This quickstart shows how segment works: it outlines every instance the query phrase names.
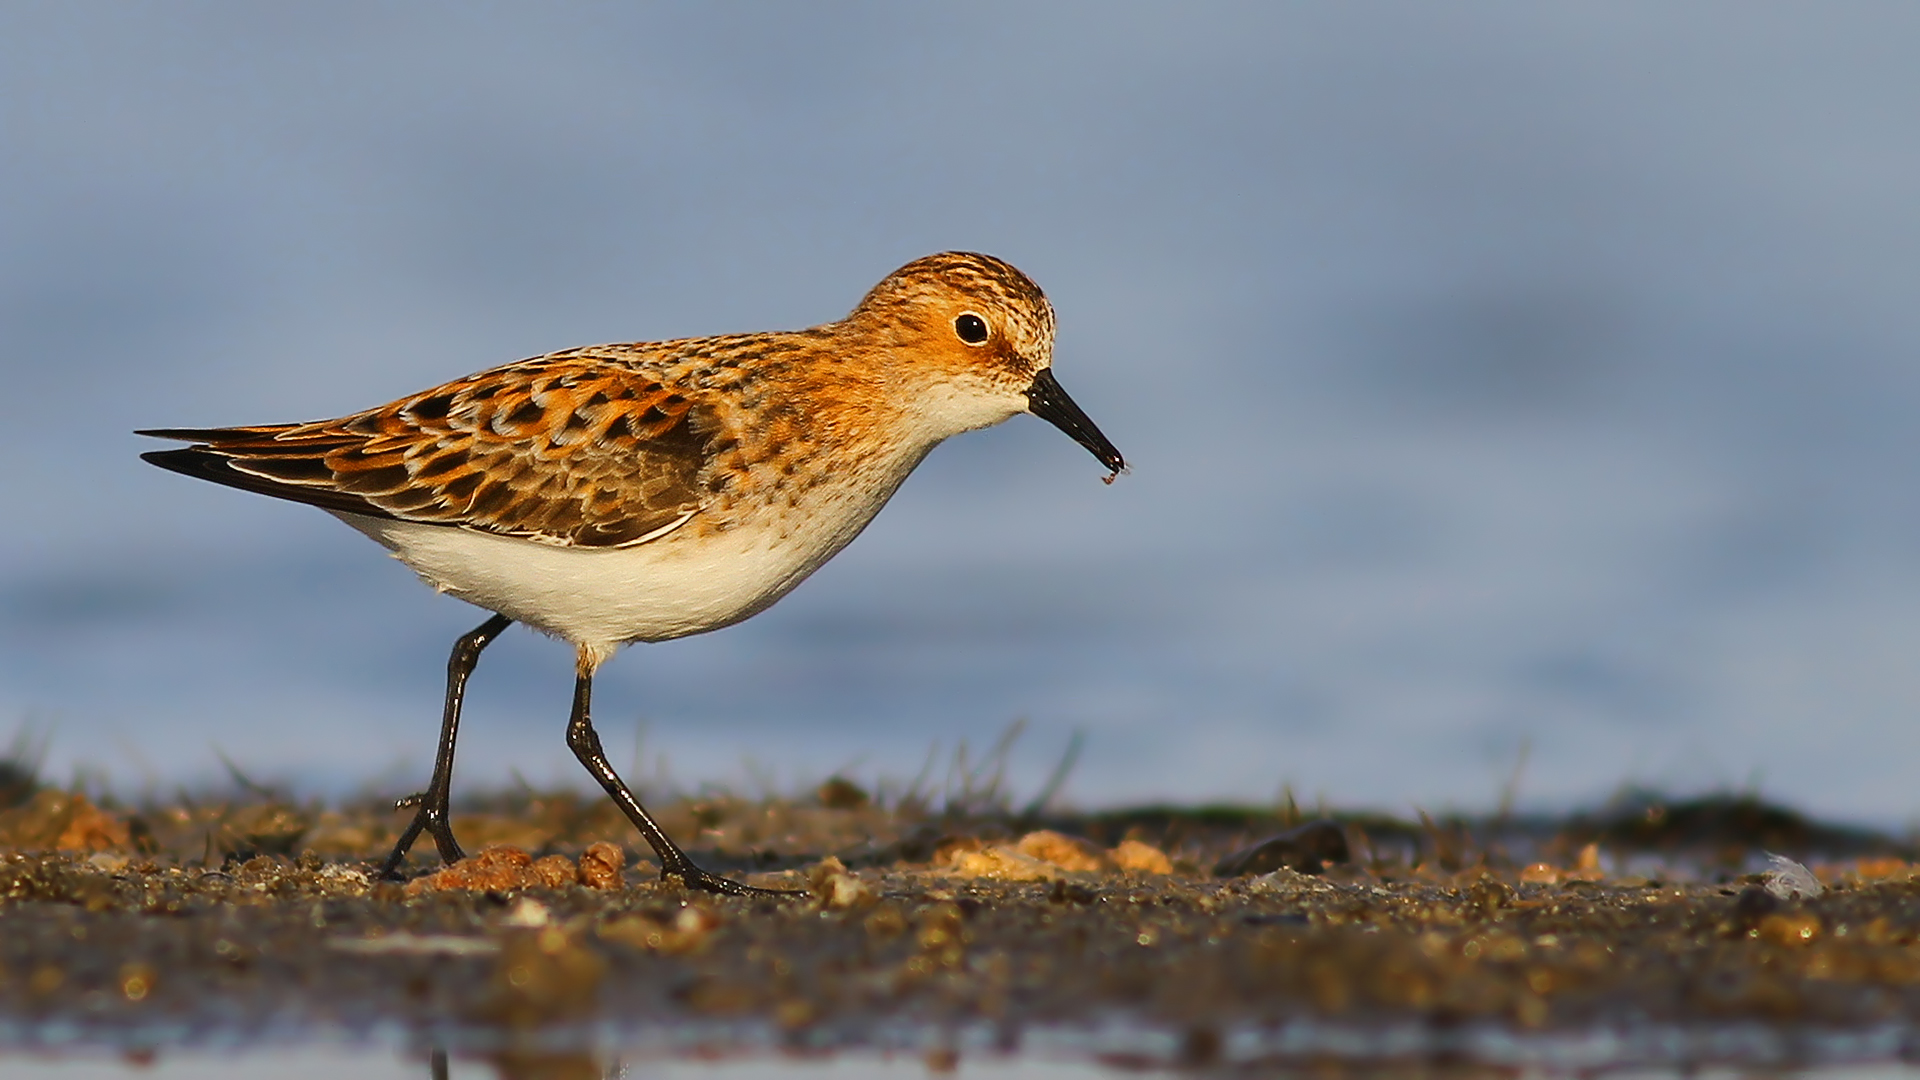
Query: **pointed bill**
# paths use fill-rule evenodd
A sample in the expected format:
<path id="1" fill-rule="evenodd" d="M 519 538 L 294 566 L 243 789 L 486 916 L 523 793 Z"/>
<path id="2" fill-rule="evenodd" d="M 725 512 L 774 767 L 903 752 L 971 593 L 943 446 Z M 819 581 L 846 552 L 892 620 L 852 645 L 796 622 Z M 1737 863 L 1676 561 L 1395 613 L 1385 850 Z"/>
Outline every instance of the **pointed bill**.
<path id="1" fill-rule="evenodd" d="M 1026 392 L 1030 413 L 1051 423 L 1088 450 L 1112 472 L 1104 480 L 1109 483 L 1126 468 L 1123 456 L 1062 388 L 1049 367 L 1038 372 Z"/>

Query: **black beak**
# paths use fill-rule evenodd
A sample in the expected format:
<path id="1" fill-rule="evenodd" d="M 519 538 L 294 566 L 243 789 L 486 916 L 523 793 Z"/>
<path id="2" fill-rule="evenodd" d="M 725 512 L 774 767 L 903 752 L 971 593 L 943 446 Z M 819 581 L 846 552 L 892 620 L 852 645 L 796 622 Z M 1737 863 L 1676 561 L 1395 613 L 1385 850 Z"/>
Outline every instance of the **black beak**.
<path id="1" fill-rule="evenodd" d="M 1042 369 L 1034 378 L 1026 393 L 1030 412 L 1054 425 L 1093 454 L 1112 473 L 1104 479 L 1109 483 L 1126 468 L 1124 460 L 1117 449 L 1067 394 L 1049 369 Z"/>

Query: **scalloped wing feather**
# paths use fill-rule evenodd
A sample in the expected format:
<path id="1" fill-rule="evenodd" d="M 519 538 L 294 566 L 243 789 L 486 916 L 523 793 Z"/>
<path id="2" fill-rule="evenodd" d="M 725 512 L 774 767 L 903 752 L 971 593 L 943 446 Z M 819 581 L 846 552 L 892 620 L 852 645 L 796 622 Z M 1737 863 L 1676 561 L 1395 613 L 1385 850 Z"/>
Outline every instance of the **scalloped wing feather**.
<path id="1" fill-rule="evenodd" d="M 285 426 L 158 430 L 142 433 L 188 440 L 201 445 L 147 455 L 154 464 L 233 486 L 345 512 L 467 528 L 565 546 L 604 548 L 644 543 L 682 524 L 703 505 L 701 476 L 718 441 L 718 419 L 686 395 L 641 372 L 569 353 L 489 370 L 341 419 Z"/>

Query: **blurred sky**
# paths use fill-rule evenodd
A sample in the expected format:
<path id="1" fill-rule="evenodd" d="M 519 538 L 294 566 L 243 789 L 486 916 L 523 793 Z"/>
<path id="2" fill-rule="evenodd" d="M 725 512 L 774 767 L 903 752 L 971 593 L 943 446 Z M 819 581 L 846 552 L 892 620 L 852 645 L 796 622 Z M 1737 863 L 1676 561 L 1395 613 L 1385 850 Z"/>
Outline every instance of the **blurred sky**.
<path id="1" fill-rule="evenodd" d="M 0 6 L 0 728 L 40 732 L 55 776 L 85 764 L 126 789 L 219 779 L 218 749 L 253 774 L 319 792 L 413 790 L 429 766 L 447 649 L 482 613 L 429 591 L 367 541 L 314 510 L 189 481 L 139 463 L 133 427 L 291 421 L 337 415 L 502 362 L 574 344 L 803 326 L 838 317 L 895 265 L 947 247 L 998 253 L 1039 280 L 1060 312 L 1059 377 L 1135 466 L 1109 489 L 1088 454 L 1031 417 L 958 439 L 935 454 L 859 541 L 769 613 L 720 634 L 628 650 L 604 671 L 596 713 L 615 759 L 666 760 L 679 784 L 913 775 L 933 745 L 979 744 L 1026 717 L 1013 782 L 1031 792 L 1077 727 L 1089 741 L 1067 796 L 1080 803 L 1302 796 L 1395 809 L 1490 806 L 1524 745 L 1523 804 L 1566 807 L 1635 782 L 1680 789 L 1747 784 L 1821 812 L 1896 824 L 1916 817 L 1920 726 L 1920 128 L 1920 6 L 1755 3 L 506 5 L 393 3 Z M 457 789 L 586 780 L 563 745 L 570 650 L 519 630 L 491 649 L 472 686 Z"/>

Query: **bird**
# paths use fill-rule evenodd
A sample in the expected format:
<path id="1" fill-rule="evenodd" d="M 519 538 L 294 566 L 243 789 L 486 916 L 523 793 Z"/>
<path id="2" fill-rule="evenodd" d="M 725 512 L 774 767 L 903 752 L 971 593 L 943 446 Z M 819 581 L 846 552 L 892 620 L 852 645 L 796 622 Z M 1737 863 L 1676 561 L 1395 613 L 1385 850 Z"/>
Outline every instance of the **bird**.
<path id="1" fill-rule="evenodd" d="M 803 329 L 570 348 L 493 367 L 345 417 L 301 423 L 210 428 L 155 428 L 136 433 L 192 445 L 143 453 L 144 461 L 186 476 L 320 508 L 382 545 L 434 588 L 493 613 L 451 649 L 434 771 L 425 790 L 396 804 L 415 813 L 380 869 L 391 880 L 423 832 L 448 864 L 464 858 L 449 813 L 454 750 L 467 680 L 486 647 L 516 621 L 570 644 L 576 651 L 575 691 L 565 737 L 571 750 L 659 856 L 662 878 L 695 890 L 736 895 L 775 893 L 707 872 L 672 841 L 609 764 L 590 716 L 595 671 L 624 644 L 663 641 L 731 626 L 768 608 L 854 539 L 933 448 L 947 438 L 1029 413 L 1054 425 L 1101 461 L 1107 484 L 1128 468 L 1120 452 L 1061 386 L 1052 370 L 1056 312 L 1038 285 L 1005 260 L 975 252 L 949 251 L 913 260 L 885 277 L 842 319 Z"/>

